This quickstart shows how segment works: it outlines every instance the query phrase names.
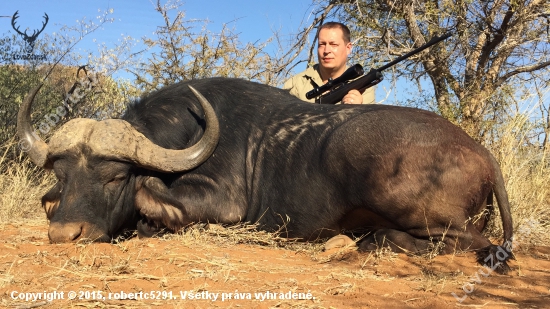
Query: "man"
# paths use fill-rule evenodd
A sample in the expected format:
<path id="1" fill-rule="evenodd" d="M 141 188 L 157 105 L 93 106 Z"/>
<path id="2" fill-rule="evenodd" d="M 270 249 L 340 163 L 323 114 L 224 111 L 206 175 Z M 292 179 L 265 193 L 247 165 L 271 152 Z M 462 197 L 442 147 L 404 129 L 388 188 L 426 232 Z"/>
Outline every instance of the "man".
<path id="1" fill-rule="evenodd" d="M 292 95 L 296 96 L 302 100 L 314 103 L 315 99 L 308 100 L 305 95 L 311 90 L 326 83 L 329 78 L 335 79 L 344 73 L 347 68 L 347 57 L 351 54 L 352 46 L 350 39 L 350 32 L 348 27 L 341 23 L 335 22 L 329 22 L 322 25 L 319 30 L 317 39 L 318 43 L 318 57 L 319 63 L 309 68 L 305 71 L 294 76 L 284 83 L 283 89 L 288 89 Z M 370 87 L 362 94 L 357 90 L 351 90 L 342 98 L 342 103 L 347 104 L 375 103 L 374 91 L 374 87 Z"/>

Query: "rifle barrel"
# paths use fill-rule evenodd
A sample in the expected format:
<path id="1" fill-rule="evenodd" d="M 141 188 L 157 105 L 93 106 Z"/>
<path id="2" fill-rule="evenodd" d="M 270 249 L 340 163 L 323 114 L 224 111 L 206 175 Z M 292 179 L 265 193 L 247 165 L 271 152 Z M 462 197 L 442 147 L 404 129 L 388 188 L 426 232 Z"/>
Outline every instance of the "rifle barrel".
<path id="1" fill-rule="evenodd" d="M 388 68 L 409 57 L 424 50 L 425 49 L 446 39 L 452 35 L 452 33 L 448 33 L 444 35 L 439 37 L 435 37 L 433 38 L 428 42 L 424 45 L 406 54 L 399 57 L 387 64 L 383 66 L 377 70 L 382 71 Z"/>

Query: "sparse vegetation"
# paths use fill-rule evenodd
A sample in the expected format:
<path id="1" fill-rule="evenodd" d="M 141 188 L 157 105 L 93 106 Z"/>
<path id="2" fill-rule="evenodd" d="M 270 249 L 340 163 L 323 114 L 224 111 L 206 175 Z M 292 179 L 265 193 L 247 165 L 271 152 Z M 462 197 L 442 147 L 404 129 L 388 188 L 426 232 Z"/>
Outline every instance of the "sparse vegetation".
<path id="1" fill-rule="evenodd" d="M 3 155 L 0 159 L 0 222 L 18 222 L 29 219 L 44 218 L 45 215 L 40 203 L 41 196 L 54 184 L 54 178 L 50 175 L 34 166 L 29 161 L 19 157 L 15 160 L 10 160 L 7 156 L 7 152 L 16 146 L 13 141 L 10 143 L 5 143 L 3 150 Z"/>
<path id="2" fill-rule="evenodd" d="M 514 223 L 515 239 L 520 244 L 547 244 L 549 240 L 550 224 L 550 168 L 550 148 L 540 148 L 527 143 L 528 135 L 536 124 L 529 121 L 529 113 L 516 115 L 507 125 L 502 127 L 501 139 L 489 146 L 499 162 L 507 184 L 506 188 L 510 199 Z M 487 231 L 498 238 L 500 231 L 500 224 L 499 220 L 493 220 Z"/>
<path id="3" fill-rule="evenodd" d="M 161 291 L 173 291 L 180 298 L 179 291 L 242 293 L 267 292 L 311 292 L 316 299 L 299 301 L 278 299 L 267 302 L 253 301 L 255 307 L 296 307 L 300 308 L 409 306 L 416 307 L 454 307 L 457 300 L 449 293 L 458 291 L 478 270 L 472 254 L 460 252 L 444 257 L 429 253 L 422 257 L 412 257 L 391 252 L 385 248 L 366 254 L 358 254 L 353 246 L 325 252 L 321 242 L 306 243 L 282 238 L 276 233 L 259 232 L 253 224 L 224 227 L 201 224 L 189 227 L 179 233 L 163 235 L 144 241 L 134 238 L 117 240 L 110 244 L 77 244 L 49 245 L 47 237 L 47 222 L 39 200 L 55 183 L 54 175 L 33 166 L 20 150 L 14 136 L 17 108 L 25 94 L 48 73 L 48 77 L 33 117 L 37 125 L 48 112 L 61 105 L 70 88 L 78 79 L 76 72 L 81 63 L 75 54 L 66 61 L 59 57 L 74 45 L 75 41 L 66 41 L 53 50 L 45 44 L 39 45 L 61 62 L 44 65 L 0 62 L 0 121 L 4 124 L 0 132 L 0 236 L 0 307 L 24 307 L 30 303 L 9 297 L 11 292 L 98 291 L 103 293 Z M 526 93 L 519 102 L 505 86 L 482 105 L 492 110 L 490 118 L 479 114 L 480 107 L 470 109 L 476 125 L 482 126 L 484 143 L 500 162 L 511 203 L 515 229 L 516 252 L 522 254 L 516 263 L 513 275 L 518 277 L 512 294 L 505 277 L 493 276 L 485 277 L 474 287 L 482 291 L 468 305 L 497 308 L 512 301 L 542 307 L 546 305 L 550 292 L 547 287 L 548 277 L 538 269 L 550 269 L 550 252 L 546 246 L 550 240 L 550 187 L 549 107 L 548 94 L 534 85 L 534 99 Z M 144 40 L 148 47 L 159 46 L 162 51 L 143 62 L 130 56 L 117 60 L 109 67 L 107 47 L 96 60 L 100 65 L 90 71 L 98 73 L 100 83 L 81 100 L 77 108 L 58 122 L 57 126 L 74 117 L 81 116 L 99 119 L 120 115 L 127 103 L 141 94 L 180 80 L 220 75 L 251 79 L 279 86 L 296 63 L 297 56 L 307 42 L 307 30 L 281 60 L 266 53 L 262 44 L 242 43 L 227 25 L 219 34 L 211 34 L 205 25 L 197 36 L 184 37 L 193 23 L 185 23 L 183 11 L 178 13 L 176 23 L 166 13 L 180 7 L 157 5 L 157 9 L 164 23 L 156 39 Z M 134 301 L 81 299 L 70 301 L 65 297 L 63 302 L 37 301 L 34 305 L 48 307 L 126 308 L 130 307 L 189 308 L 190 301 L 138 300 Z M 441 113 L 452 113 L 453 121 L 461 123 L 460 101 L 448 93 L 447 99 L 441 98 L 433 106 L 444 107 L 445 102 L 457 105 Z M 250 307 L 251 300 L 233 300 L 229 302 L 192 302 L 197 307 Z M 113 71 L 129 67 L 136 77 L 134 81 L 116 80 L 110 77 Z M 500 221 L 492 219 L 486 230 L 497 242 L 502 235 Z M 127 56 L 132 39 L 128 39 L 115 50 Z M 0 42 L 0 46 L 17 45 L 11 38 Z M 530 81 L 550 80 L 541 72 Z M 179 60 L 176 54 L 203 55 Z M 505 109 L 495 101 L 506 100 Z M 105 14 L 99 25 L 109 22 Z M 364 46 L 363 52 L 368 54 L 369 46 Z M 173 47 L 178 53 L 168 53 Z M 91 23 L 87 29 L 95 29 Z"/>

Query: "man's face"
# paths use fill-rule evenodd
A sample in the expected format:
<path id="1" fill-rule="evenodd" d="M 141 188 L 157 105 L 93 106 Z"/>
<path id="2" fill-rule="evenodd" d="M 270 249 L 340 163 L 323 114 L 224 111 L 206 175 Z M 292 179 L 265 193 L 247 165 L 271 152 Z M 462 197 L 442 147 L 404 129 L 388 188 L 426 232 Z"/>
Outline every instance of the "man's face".
<path id="1" fill-rule="evenodd" d="M 318 41 L 318 56 L 320 65 L 324 68 L 333 71 L 339 71 L 345 68 L 348 56 L 351 52 L 352 43 L 350 42 L 346 43 L 344 40 L 342 30 L 338 28 L 324 28 L 319 32 Z"/>

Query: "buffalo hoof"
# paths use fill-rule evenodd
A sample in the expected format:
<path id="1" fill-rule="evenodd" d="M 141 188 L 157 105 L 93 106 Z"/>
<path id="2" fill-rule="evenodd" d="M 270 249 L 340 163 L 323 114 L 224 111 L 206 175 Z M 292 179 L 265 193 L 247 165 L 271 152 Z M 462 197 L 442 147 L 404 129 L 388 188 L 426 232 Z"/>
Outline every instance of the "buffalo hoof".
<path id="1" fill-rule="evenodd" d="M 507 261 L 511 259 L 515 259 L 512 252 L 509 249 L 502 246 L 492 245 L 480 249 L 476 251 L 477 259 L 478 263 L 497 272 L 499 274 L 507 274 L 511 269 L 508 264 Z"/>
<path id="2" fill-rule="evenodd" d="M 331 238 L 326 242 L 324 247 L 324 251 L 318 254 L 315 259 L 320 262 L 326 263 L 327 262 L 337 260 L 344 260 L 352 257 L 357 250 L 356 242 L 347 236 L 343 235 L 338 235 Z"/>
<path id="3" fill-rule="evenodd" d="M 352 239 L 345 235 L 338 235 L 331 238 L 326 242 L 324 247 L 325 251 L 328 251 L 332 249 L 339 248 L 346 248 L 356 247 L 356 243 Z"/>
<path id="4" fill-rule="evenodd" d="M 161 227 L 156 226 L 154 223 L 151 223 L 144 219 L 141 219 L 137 224 L 137 232 L 138 238 L 150 238 L 154 236 L 158 236 L 162 234 L 163 233 L 165 229 Z"/>
<path id="5" fill-rule="evenodd" d="M 217 232 L 221 232 L 226 231 L 226 228 L 219 224 L 208 223 L 207 228 L 210 231 Z"/>

